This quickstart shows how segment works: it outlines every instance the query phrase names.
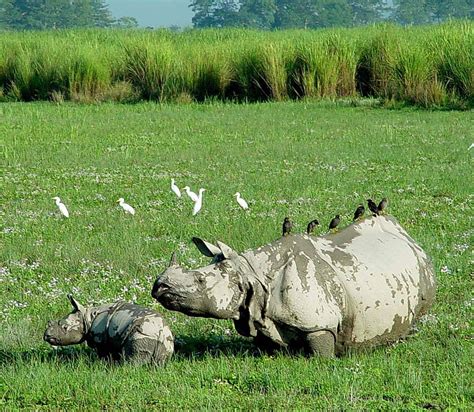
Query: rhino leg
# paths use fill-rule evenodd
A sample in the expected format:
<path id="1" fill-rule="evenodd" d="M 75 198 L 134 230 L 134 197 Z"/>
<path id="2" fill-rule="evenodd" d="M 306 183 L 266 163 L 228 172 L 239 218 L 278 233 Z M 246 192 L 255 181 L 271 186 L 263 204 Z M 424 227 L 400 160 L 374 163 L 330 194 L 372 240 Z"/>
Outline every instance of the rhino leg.
<path id="1" fill-rule="evenodd" d="M 333 333 L 329 331 L 319 331 L 310 333 L 306 336 L 307 344 L 307 349 L 311 355 L 317 355 L 327 357 L 334 357 L 335 353 L 335 341 Z"/>
<path id="2" fill-rule="evenodd" d="M 114 352 L 109 350 L 109 348 L 100 347 L 96 347 L 95 350 L 99 358 L 103 360 L 114 361 L 120 360 L 121 355 L 119 354 L 121 353 Z"/>
<path id="3" fill-rule="evenodd" d="M 123 348 L 124 358 L 125 361 L 138 365 L 152 363 L 160 365 L 164 364 L 168 360 L 171 355 L 163 343 L 159 342 L 155 339 L 147 337 L 140 336 L 138 337 L 130 337 L 125 343 Z"/>
<path id="4" fill-rule="evenodd" d="M 275 342 L 273 340 L 259 332 L 258 332 L 256 336 L 253 341 L 254 341 L 254 343 L 262 352 L 266 353 L 271 354 L 278 350 L 282 348 L 282 347 Z"/>

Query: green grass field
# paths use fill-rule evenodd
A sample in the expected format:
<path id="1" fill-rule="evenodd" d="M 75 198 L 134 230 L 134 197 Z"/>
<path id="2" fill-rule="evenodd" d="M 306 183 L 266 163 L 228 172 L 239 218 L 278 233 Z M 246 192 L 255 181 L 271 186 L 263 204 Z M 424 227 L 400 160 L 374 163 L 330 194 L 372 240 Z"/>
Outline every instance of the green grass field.
<path id="1" fill-rule="evenodd" d="M 2 157 L 0 222 L 0 410 L 44 410 L 209 409 L 280 410 L 416 410 L 431 409 L 472 410 L 472 282 L 473 192 L 472 167 L 474 150 L 468 151 L 474 135 L 472 112 L 379 109 L 368 104 L 356 107 L 341 103 L 284 102 L 248 105 L 218 104 L 191 105 L 119 104 L 86 105 L 39 103 L 7 103 L 0 105 L 0 130 Z M 437 300 L 429 315 L 417 325 L 418 333 L 394 345 L 337 359 L 320 359 L 282 353 L 271 356 L 259 353 L 248 340 L 237 335 L 230 322 L 186 317 L 161 308 L 150 296 L 151 285 L 176 249 L 184 266 L 196 267 L 207 262 L 190 243 L 191 236 L 223 241 L 240 251 L 270 242 L 280 235 L 282 219 L 288 215 L 296 222 L 295 231 L 303 231 L 308 221 L 316 217 L 323 222 L 322 233 L 336 212 L 342 215 L 341 227 L 350 223 L 355 206 L 369 197 L 377 198 L 389 197 L 389 211 L 433 258 L 438 282 Z M 109 364 L 98 360 L 91 350 L 78 346 L 54 350 L 41 339 L 47 321 L 70 311 L 66 296 L 71 291 L 82 303 L 98 303 L 121 298 L 156 308 L 166 317 L 177 339 L 176 355 L 163 369 Z M 177 200 L 168 188 L 173 176 L 180 186 L 206 187 L 203 211 L 193 219 L 189 199 Z M 72 215 L 68 220 L 60 218 L 52 196 L 60 196 Z M 120 196 L 137 209 L 136 217 L 125 215 L 115 202 Z M 250 213 L 241 212 L 232 196 L 237 190 L 250 202 Z"/>

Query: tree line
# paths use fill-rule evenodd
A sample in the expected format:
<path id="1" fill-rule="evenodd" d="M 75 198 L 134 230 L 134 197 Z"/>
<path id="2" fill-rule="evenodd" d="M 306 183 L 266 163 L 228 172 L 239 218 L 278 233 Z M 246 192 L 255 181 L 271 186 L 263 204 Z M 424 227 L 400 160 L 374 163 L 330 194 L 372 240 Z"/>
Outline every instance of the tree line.
<path id="1" fill-rule="evenodd" d="M 346 27 L 362 25 L 388 20 L 404 24 L 422 24 L 443 21 L 452 18 L 474 18 L 474 2 L 470 0 L 322 0 L 192 0 L 190 6 L 194 12 L 193 23 L 194 27 L 248 27 L 266 29 L 308 28 L 318 28 L 340 26 Z"/>
<path id="2" fill-rule="evenodd" d="M 393 21 L 403 24 L 423 24 L 443 21 L 450 18 L 474 18 L 474 0 L 191 0 L 189 5 L 194 13 L 192 20 L 193 26 L 197 28 L 212 27 L 241 27 L 265 29 L 306 28 L 318 28 L 339 26 L 347 27 L 368 24 L 386 20 Z M 0 0 L 0 29 L 28 30 L 57 29 L 79 27 L 135 27 L 139 25 L 134 17 L 113 18 L 105 0 Z"/>
<path id="3" fill-rule="evenodd" d="M 136 27 L 138 24 L 135 18 L 131 17 L 124 17 L 117 19 L 113 18 L 106 1 L 102 0 L 0 0 L 0 29 L 28 30 L 61 29 L 87 27 Z"/>

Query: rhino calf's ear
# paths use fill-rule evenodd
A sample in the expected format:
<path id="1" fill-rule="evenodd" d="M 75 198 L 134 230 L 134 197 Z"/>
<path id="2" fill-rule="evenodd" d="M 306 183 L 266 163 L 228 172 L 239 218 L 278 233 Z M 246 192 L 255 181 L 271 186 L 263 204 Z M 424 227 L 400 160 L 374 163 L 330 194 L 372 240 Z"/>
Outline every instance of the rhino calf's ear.
<path id="1" fill-rule="evenodd" d="M 67 296 L 70 301 L 71 304 L 76 311 L 82 312 L 86 309 L 70 294 L 67 295 Z"/>

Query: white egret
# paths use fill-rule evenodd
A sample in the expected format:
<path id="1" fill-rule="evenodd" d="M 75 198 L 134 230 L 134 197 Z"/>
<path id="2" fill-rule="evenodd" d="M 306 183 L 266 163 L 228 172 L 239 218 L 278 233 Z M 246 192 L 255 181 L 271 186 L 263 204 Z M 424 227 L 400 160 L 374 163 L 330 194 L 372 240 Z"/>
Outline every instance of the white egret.
<path id="1" fill-rule="evenodd" d="M 474 147 L 474 143 L 472 143 L 469 148 L 468 150 L 472 149 Z"/>
<path id="2" fill-rule="evenodd" d="M 178 198 L 181 198 L 181 192 L 177 185 L 176 186 L 175 181 L 172 177 L 171 182 L 171 190 L 175 193 Z"/>
<path id="3" fill-rule="evenodd" d="M 131 206 L 129 204 L 125 203 L 123 198 L 121 198 L 117 201 L 122 208 L 123 208 L 126 213 L 129 213 L 133 215 L 135 214 L 135 209 Z"/>
<path id="4" fill-rule="evenodd" d="M 66 207 L 61 201 L 59 197 L 53 197 L 53 199 L 58 207 L 62 215 L 66 217 L 67 218 L 69 217 L 69 213 Z"/>
<path id="5" fill-rule="evenodd" d="M 194 216 L 201 210 L 202 206 L 203 196 L 203 192 L 207 189 L 201 188 L 200 187 L 199 194 L 197 201 L 195 203 L 193 210 L 193 216 Z"/>
<path id="6" fill-rule="evenodd" d="M 236 196 L 237 203 L 239 204 L 242 209 L 247 210 L 249 208 L 248 204 L 241 196 L 239 192 L 235 193 L 234 196 Z"/>
<path id="7" fill-rule="evenodd" d="M 198 195 L 195 193 L 191 191 L 189 186 L 185 186 L 183 190 L 185 190 L 187 195 L 189 196 L 192 201 L 197 202 L 198 200 Z"/>

